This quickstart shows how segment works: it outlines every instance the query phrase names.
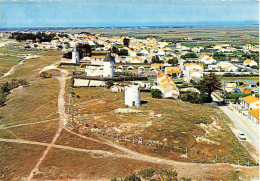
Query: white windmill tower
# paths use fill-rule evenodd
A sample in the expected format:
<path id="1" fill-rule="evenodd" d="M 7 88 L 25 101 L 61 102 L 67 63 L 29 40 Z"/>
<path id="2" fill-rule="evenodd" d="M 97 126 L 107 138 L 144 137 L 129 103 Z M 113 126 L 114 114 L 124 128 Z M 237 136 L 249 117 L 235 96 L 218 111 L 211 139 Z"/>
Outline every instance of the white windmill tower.
<path id="1" fill-rule="evenodd" d="M 113 77 L 114 75 L 113 69 L 113 65 L 114 63 L 112 58 L 110 54 L 107 54 L 105 57 L 103 67 L 103 77 Z"/>
<path id="2" fill-rule="evenodd" d="M 72 63 L 74 63 L 79 64 L 80 62 L 79 50 L 78 50 L 77 46 L 75 46 L 72 51 Z"/>
<path id="3" fill-rule="evenodd" d="M 138 85 L 128 85 L 126 86 L 125 87 L 125 105 L 129 107 L 137 107 L 141 106 L 140 91 L 140 89 Z"/>

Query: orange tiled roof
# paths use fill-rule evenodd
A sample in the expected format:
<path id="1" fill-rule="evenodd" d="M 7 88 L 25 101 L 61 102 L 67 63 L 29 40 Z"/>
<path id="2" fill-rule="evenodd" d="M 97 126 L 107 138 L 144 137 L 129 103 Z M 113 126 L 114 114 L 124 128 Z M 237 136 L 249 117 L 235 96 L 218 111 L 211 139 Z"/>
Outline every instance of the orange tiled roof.
<path id="1" fill-rule="evenodd" d="M 100 59 L 104 59 L 106 57 L 104 56 L 91 56 L 91 58 L 98 59 L 96 58 Z"/>
<path id="2" fill-rule="evenodd" d="M 163 85 L 162 83 L 162 88 L 165 88 L 170 86 L 170 84 L 168 83 L 164 83 Z"/>
<path id="3" fill-rule="evenodd" d="M 251 93 L 251 90 L 247 89 L 245 89 L 244 88 L 243 93 Z"/>
<path id="4" fill-rule="evenodd" d="M 260 98 L 252 96 L 250 95 L 251 96 L 247 96 L 241 99 L 245 100 L 248 104 L 249 103 L 250 104 L 255 102 L 260 100 L 258 99 Z M 245 91 L 244 89 L 243 93 Z M 251 91 L 250 90 L 250 92 L 251 92 Z"/>
<path id="5" fill-rule="evenodd" d="M 150 66 L 155 67 L 163 66 L 163 64 L 153 64 Z"/>
<path id="6" fill-rule="evenodd" d="M 258 119 L 259 119 L 259 108 L 251 110 L 250 109 L 249 113 Z"/>
<path id="7" fill-rule="evenodd" d="M 157 78 L 160 78 L 164 76 L 164 74 L 161 74 L 157 75 Z"/>
<path id="8" fill-rule="evenodd" d="M 167 81 L 167 78 L 164 78 L 159 82 L 163 83 Z"/>
<path id="9" fill-rule="evenodd" d="M 173 73 L 180 73 L 182 71 L 178 70 L 166 70 L 167 75 L 168 74 Z"/>
<path id="10" fill-rule="evenodd" d="M 200 59 L 205 57 L 206 56 L 208 55 L 204 54 L 199 57 Z"/>
<path id="11" fill-rule="evenodd" d="M 253 61 L 250 59 L 248 59 L 243 62 L 247 63 L 251 63 Z"/>

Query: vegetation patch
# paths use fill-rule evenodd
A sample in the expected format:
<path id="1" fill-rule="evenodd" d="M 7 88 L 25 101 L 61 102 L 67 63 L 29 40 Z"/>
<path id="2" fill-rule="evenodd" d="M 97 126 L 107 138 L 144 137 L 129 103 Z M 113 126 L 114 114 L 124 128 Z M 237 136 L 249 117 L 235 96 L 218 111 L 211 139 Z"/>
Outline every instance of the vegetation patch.
<path id="1" fill-rule="evenodd" d="M 0 142 L 0 179 L 3 180 L 21 180 L 29 175 L 32 169 L 33 169 L 37 162 L 39 158 L 45 149 L 46 148 L 42 146 L 30 145 L 15 143 Z"/>

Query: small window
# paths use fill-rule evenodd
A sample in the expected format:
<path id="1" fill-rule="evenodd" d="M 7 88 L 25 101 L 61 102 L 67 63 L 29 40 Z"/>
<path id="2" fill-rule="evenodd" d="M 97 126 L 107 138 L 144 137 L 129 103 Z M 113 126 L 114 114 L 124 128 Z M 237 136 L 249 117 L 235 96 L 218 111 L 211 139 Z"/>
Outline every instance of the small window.
<path id="1" fill-rule="evenodd" d="M 133 101 L 132 104 L 133 108 L 135 105 L 135 101 Z"/>

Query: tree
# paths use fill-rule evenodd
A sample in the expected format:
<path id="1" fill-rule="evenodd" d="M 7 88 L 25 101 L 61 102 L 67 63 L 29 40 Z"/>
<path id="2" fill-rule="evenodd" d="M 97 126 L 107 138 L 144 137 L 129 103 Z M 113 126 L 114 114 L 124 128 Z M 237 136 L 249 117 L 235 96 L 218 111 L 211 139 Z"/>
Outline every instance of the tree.
<path id="1" fill-rule="evenodd" d="M 119 49 L 115 46 L 113 46 L 112 49 L 112 53 L 119 54 Z"/>
<path id="2" fill-rule="evenodd" d="M 124 46 L 129 47 L 130 39 L 126 38 L 124 38 L 123 41 Z"/>
<path id="3" fill-rule="evenodd" d="M 164 61 L 160 61 L 159 57 L 156 55 L 157 56 L 153 56 L 151 61 L 153 62 L 151 63 L 162 63 Z"/>
<path id="4" fill-rule="evenodd" d="M 202 93 L 206 94 L 207 96 L 207 102 L 211 102 L 212 101 L 212 97 L 211 96 L 212 92 L 220 88 L 221 88 L 221 83 L 217 76 L 216 77 L 215 73 L 212 73 L 208 74 L 204 74 L 203 79 L 199 81 L 198 85 L 197 86 L 198 90 Z"/>
<path id="5" fill-rule="evenodd" d="M 161 99 L 162 97 L 162 92 L 158 89 L 152 89 L 151 92 L 153 98 L 156 98 Z"/>
<path id="6" fill-rule="evenodd" d="M 91 46 L 87 43 L 82 43 L 84 44 L 79 44 L 78 48 L 79 46 L 79 52 L 80 58 L 89 56 L 90 58 L 92 54 Z"/>
<path id="7" fill-rule="evenodd" d="M 178 60 L 177 57 L 174 57 L 168 61 L 168 63 L 173 65 L 174 66 L 178 64 Z"/>
<path id="8" fill-rule="evenodd" d="M 127 56 L 128 54 L 128 50 L 126 49 L 122 49 L 120 50 L 118 55 L 121 56 Z"/>
<path id="9" fill-rule="evenodd" d="M 185 59 L 186 58 L 198 58 L 196 54 L 194 53 L 188 53 L 186 54 L 181 56 L 181 58 Z"/>

